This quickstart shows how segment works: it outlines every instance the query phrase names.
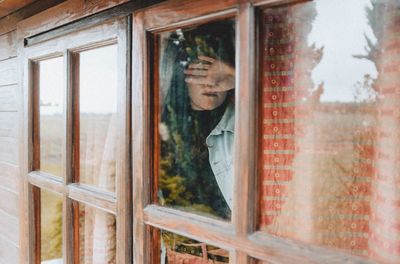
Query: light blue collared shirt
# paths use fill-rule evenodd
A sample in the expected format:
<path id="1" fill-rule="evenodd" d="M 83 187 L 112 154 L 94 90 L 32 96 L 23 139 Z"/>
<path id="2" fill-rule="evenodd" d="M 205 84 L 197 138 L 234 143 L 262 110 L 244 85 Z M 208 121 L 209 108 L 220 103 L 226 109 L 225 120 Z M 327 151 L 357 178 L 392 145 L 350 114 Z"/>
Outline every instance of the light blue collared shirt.
<path id="1" fill-rule="evenodd" d="M 215 128 L 214 128 L 206 139 L 206 143 L 208 147 L 210 164 L 218 185 L 230 209 L 232 210 L 233 185 L 234 181 L 233 176 L 233 163 L 234 127 L 234 122 L 235 110 L 233 104 L 228 104 L 226 109 L 220 121 Z"/>

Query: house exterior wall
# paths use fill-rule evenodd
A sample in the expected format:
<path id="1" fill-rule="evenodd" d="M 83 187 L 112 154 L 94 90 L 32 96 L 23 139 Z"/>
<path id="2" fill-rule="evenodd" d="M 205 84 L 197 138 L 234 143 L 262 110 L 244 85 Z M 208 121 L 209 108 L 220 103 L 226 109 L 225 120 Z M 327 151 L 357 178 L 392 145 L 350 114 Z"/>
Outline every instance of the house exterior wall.
<path id="1" fill-rule="evenodd" d="M 16 29 L 0 36 L 0 183 L 0 263 L 15 263 L 19 255 L 19 186 L 18 133 L 19 123 L 18 96 L 19 87 L 18 76 L 18 63 L 16 43 Z"/>
<path id="2" fill-rule="evenodd" d="M 38 1 L 0 19 L 0 264 L 25 263 L 27 248 L 27 241 L 23 239 L 26 226 L 21 217 L 20 204 L 22 197 L 22 177 L 20 171 L 21 167 L 20 156 L 22 156 L 19 139 L 21 129 L 22 109 L 22 99 L 21 74 L 19 67 L 18 46 L 22 46 L 23 37 L 53 28 L 126 2 L 128 0 L 96 1 L 73 0 L 71 1 L 50 0 L 46 1 Z M 28 29 L 22 33 L 17 27 L 21 24 Z M 55 23 L 56 15 L 58 18 Z"/>

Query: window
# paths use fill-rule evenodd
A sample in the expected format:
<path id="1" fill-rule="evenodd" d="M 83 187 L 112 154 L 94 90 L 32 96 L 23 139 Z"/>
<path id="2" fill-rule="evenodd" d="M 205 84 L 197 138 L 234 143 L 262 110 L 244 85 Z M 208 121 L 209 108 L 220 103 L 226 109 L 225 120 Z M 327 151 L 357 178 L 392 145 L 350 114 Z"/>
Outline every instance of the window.
<path id="1" fill-rule="evenodd" d="M 159 124 L 155 126 L 154 141 L 154 171 L 159 174 L 154 174 L 154 180 L 157 184 L 158 204 L 192 212 L 196 212 L 229 220 L 232 206 L 233 186 L 232 162 L 233 158 L 234 122 L 235 105 L 234 100 L 235 74 L 235 21 L 231 19 L 198 25 L 194 28 L 179 28 L 175 30 L 161 33 L 154 36 L 155 47 L 158 51 L 157 63 L 152 67 L 158 67 L 154 74 L 158 73 L 152 97 L 160 102 L 153 102 L 160 107 L 153 109 L 153 119 L 158 120 Z"/>
<path id="2" fill-rule="evenodd" d="M 131 203 L 128 195 L 131 191 L 129 163 L 130 142 L 129 121 L 129 110 L 130 100 L 127 74 L 129 70 L 126 55 L 128 51 L 127 18 L 122 18 L 24 48 L 26 80 L 26 96 L 30 107 L 26 108 L 26 115 L 30 117 L 27 126 L 28 152 L 31 158 L 26 164 L 26 185 L 30 192 L 28 202 L 31 212 L 28 217 L 32 224 L 29 228 L 29 238 L 32 242 L 29 257 L 31 263 L 114 263 L 130 263 L 131 237 L 130 233 Z"/>
<path id="3" fill-rule="evenodd" d="M 347 262 L 363 262 L 368 258 L 386 263 L 398 262 L 396 220 L 390 216 L 398 197 L 393 188 L 397 178 L 392 175 L 397 165 L 396 130 L 393 125 L 397 106 L 396 84 L 398 43 L 395 31 L 399 5 L 393 1 L 318 1 L 226 1 L 170 1 L 135 14 L 133 25 L 134 47 L 141 56 L 133 60 L 135 105 L 139 111 L 135 112 L 134 153 L 143 156 L 133 160 L 135 175 L 134 209 L 141 214 L 134 218 L 138 245 L 134 250 L 135 262 L 140 263 L 174 263 L 183 259 L 196 261 L 201 256 L 211 262 L 208 253 L 190 246 L 214 247 L 229 254 L 229 263 Z M 180 145 L 194 139 L 197 135 L 188 125 L 195 117 L 188 115 L 174 127 L 170 119 L 178 118 L 176 109 L 183 110 L 178 114 L 188 114 L 181 108 L 186 103 L 189 110 L 196 110 L 189 85 L 199 75 L 205 78 L 197 83 L 210 79 L 207 71 L 219 56 L 209 50 L 209 30 L 215 30 L 225 23 L 234 23 L 235 61 L 227 64 L 234 67 L 234 126 L 232 200 L 230 215 L 220 213 L 208 203 L 190 200 L 193 187 L 186 183 L 199 165 L 204 173 L 209 163 L 195 162 L 190 147 L 181 149 Z M 209 187 L 211 177 L 201 176 L 204 182 L 199 185 L 193 177 L 189 181 L 199 189 Z M 210 190 L 203 198 L 200 190 L 196 197 L 206 200 L 216 193 Z M 188 135 L 175 133 L 180 125 Z M 171 103 L 171 93 L 182 98 Z M 217 35 L 221 38 L 230 30 L 226 29 Z M 189 166 L 187 177 L 182 166 Z M 169 140 L 173 141 L 170 148 L 164 145 Z M 204 54 L 213 60 L 202 60 Z M 378 213 L 376 206 L 386 209 Z M 224 190 L 217 184 L 223 196 Z M 205 35 L 196 35 L 200 30 Z"/>
<path id="4" fill-rule="evenodd" d="M 398 99 L 399 4 L 395 0 L 372 1 L 317 0 L 313 1 L 261 0 L 241 1 L 179 0 L 166 2 L 134 12 L 129 19 L 118 19 L 45 41 L 34 42 L 24 49 L 25 133 L 26 156 L 25 171 L 30 247 L 30 262 L 64 259 L 65 263 L 206 263 L 364 263 L 370 260 L 385 263 L 399 263 L 398 214 Z"/>

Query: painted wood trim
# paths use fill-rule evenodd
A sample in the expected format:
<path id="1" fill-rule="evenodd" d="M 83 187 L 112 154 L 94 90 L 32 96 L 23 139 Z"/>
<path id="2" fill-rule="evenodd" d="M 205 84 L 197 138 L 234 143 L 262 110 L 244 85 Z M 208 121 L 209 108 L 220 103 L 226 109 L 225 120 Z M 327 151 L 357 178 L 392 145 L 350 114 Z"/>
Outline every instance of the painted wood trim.
<path id="1" fill-rule="evenodd" d="M 63 148 L 63 153 L 65 153 L 63 161 L 64 167 L 63 172 L 65 172 L 64 179 L 64 186 L 73 183 L 74 167 L 74 136 L 73 127 L 74 115 L 73 117 L 74 109 L 73 93 L 74 73 L 73 54 L 69 51 L 64 51 L 64 60 L 65 70 L 64 68 L 65 80 L 64 114 L 65 126 L 64 124 Z M 79 222 L 79 212 L 74 209 L 72 200 L 68 196 L 66 192 L 63 193 L 63 206 L 62 211 L 63 215 L 62 232 L 63 261 L 67 264 L 73 264 L 79 253 L 74 244 L 74 240 L 75 236 L 74 231 L 79 227 L 74 224 Z"/>
<path id="2" fill-rule="evenodd" d="M 116 248 L 117 252 L 116 263 L 132 263 L 132 198 L 131 194 L 132 190 L 132 185 L 131 150 L 131 81 L 130 77 L 131 71 L 131 39 L 130 35 L 131 29 L 131 17 L 126 17 L 120 21 L 118 29 L 118 60 L 118 96 L 119 100 L 118 104 L 120 116 L 119 143 L 119 152 L 117 158 L 117 176 L 116 183 L 117 207 L 116 222 L 117 220 L 116 233 Z"/>
<path id="3" fill-rule="evenodd" d="M 280 5 L 293 4 L 297 3 L 313 1 L 314 0 L 251 0 L 247 2 L 250 2 L 253 6 L 262 7 L 268 7 Z"/>
<path id="4" fill-rule="evenodd" d="M 104 211 L 116 215 L 116 198 L 115 194 L 97 189 L 98 188 L 76 183 L 68 184 L 67 188 L 68 198 L 85 204 Z"/>
<path id="5" fill-rule="evenodd" d="M 150 200 L 149 172 L 150 164 L 150 152 L 147 144 L 150 138 L 147 132 L 149 127 L 149 98 L 147 60 L 146 33 L 143 26 L 143 12 L 139 10 L 132 18 L 132 110 L 132 136 L 131 140 L 132 144 L 132 160 L 133 182 L 132 194 L 133 196 L 133 263 L 150 263 L 149 253 L 150 243 L 148 228 L 147 230 L 143 220 L 143 210 Z"/>
<path id="6" fill-rule="evenodd" d="M 255 130 L 256 127 L 255 110 L 257 103 L 255 98 L 256 90 L 254 80 L 254 45 L 255 41 L 254 36 L 254 11 L 250 4 L 246 3 L 240 5 L 237 19 L 236 64 L 236 77 L 235 100 L 236 114 L 235 119 L 234 172 L 235 186 L 234 207 L 232 220 L 236 228 L 237 236 L 246 237 L 248 233 L 253 231 L 254 227 L 253 221 L 255 214 L 254 206 L 256 198 L 254 190 L 256 189 L 255 180 L 255 161 L 256 157 L 255 148 L 256 137 Z"/>
<path id="7" fill-rule="evenodd" d="M 269 235 L 262 232 L 256 232 L 245 237 L 237 236 L 234 228 L 228 223 L 199 216 L 188 213 L 153 205 L 148 205 L 144 211 L 144 219 L 145 223 L 159 229 L 165 230 L 194 239 L 230 250 L 236 251 L 233 258 L 239 260 L 232 263 L 243 263 L 242 260 L 249 258 L 247 256 L 266 261 L 269 263 L 291 263 L 295 264 L 302 263 L 371 263 L 371 261 L 345 253 L 346 252 L 329 248 L 309 245 L 305 243 Z"/>
<path id="8" fill-rule="evenodd" d="M 49 191 L 55 192 L 62 195 L 65 191 L 64 185 L 63 183 L 63 179 L 58 177 L 58 178 L 54 176 L 38 171 L 33 171 L 35 172 L 30 172 L 27 177 L 28 180 L 30 184 L 42 189 L 45 189 Z"/>
<path id="9" fill-rule="evenodd" d="M 120 132 L 124 135 L 123 148 L 119 153 L 121 159 L 126 159 L 118 165 L 118 175 L 124 174 L 119 185 L 125 189 L 121 192 L 111 193 L 89 186 L 77 183 L 79 175 L 79 119 L 79 104 L 78 100 L 79 82 L 79 52 L 89 49 L 96 48 L 109 44 L 119 43 L 119 64 L 123 71 L 120 76 L 119 89 L 121 102 L 130 97 L 127 76 L 130 72 L 130 68 L 125 69 L 128 61 L 125 52 L 129 52 L 128 34 L 126 20 L 122 18 L 118 20 L 109 21 L 58 39 L 50 40 L 45 43 L 25 48 L 19 45 L 20 59 L 23 76 L 22 85 L 24 103 L 21 108 L 24 114 L 21 120 L 21 138 L 20 153 L 23 159 L 23 168 L 21 174 L 24 183 L 21 188 L 22 196 L 27 195 L 24 202 L 20 204 L 21 211 L 30 206 L 32 207 L 31 213 L 24 211 L 23 216 L 28 222 L 21 223 L 21 246 L 29 252 L 21 254 L 21 263 L 32 263 L 37 262 L 37 256 L 32 248 L 36 246 L 35 235 L 31 228 L 35 218 L 32 214 L 35 207 L 30 205 L 37 199 L 27 193 L 30 188 L 34 188 L 32 184 L 63 194 L 63 251 L 64 263 L 77 263 L 79 259 L 79 202 L 121 217 L 125 221 L 122 225 L 118 222 L 117 254 L 122 263 L 128 263 L 132 255 L 132 248 L 129 241 L 133 239 L 130 232 L 132 203 L 130 197 L 125 197 L 119 202 L 119 198 L 132 192 L 129 184 L 130 176 L 126 174 L 130 163 L 128 160 L 130 153 L 129 143 L 131 139 L 129 134 L 125 134 L 130 128 L 130 124 L 124 122 L 130 119 L 129 113 L 130 103 L 126 103 L 122 108 L 121 122 L 125 125 Z M 34 84 L 37 85 L 38 73 L 34 66 L 38 61 L 55 57 L 56 56 L 64 56 L 66 77 L 66 94 L 64 103 L 68 112 L 64 113 L 65 121 L 63 166 L 66 172 L 63 178 L 56 178 L 39 171 L 31 172 L 35 168 L 40 168 L 37 163 L 34 167 L 32 154 L 37 144 L 33 144 L 33 136 L 38 134 L 34 128 L 35 123 L 32 118 L 35 112 L 33 107 L 34 103 Z M 117 215 L 117 211 L 122 213 Z"/>

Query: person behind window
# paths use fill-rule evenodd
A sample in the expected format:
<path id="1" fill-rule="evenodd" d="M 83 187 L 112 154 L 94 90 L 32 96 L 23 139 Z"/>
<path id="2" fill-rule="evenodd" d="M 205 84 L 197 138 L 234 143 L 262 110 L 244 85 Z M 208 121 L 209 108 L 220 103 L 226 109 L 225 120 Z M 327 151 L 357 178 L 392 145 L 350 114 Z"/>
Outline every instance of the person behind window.
<path id="1" fill-rule="evenodd" d="M 170 80 L 166 82 L 161 81 L 161 91 L 164 85 L 168 87 L 163 104 L 160 128 L 161 139 L 160 188 L 159 198 L 162 204 L 214 215 L 229 220 L 232 206 L 233 184 L 232 166 L 234 127 L 234 86 L 235 80 L 234 60 L 235 56 L 234 39 L 234 25 L 232 21 L 221 21 L 184 31 L 179 30 L 168 37 L 160 66 L 160 72 L 161 76 L 170 74 Z"/>

